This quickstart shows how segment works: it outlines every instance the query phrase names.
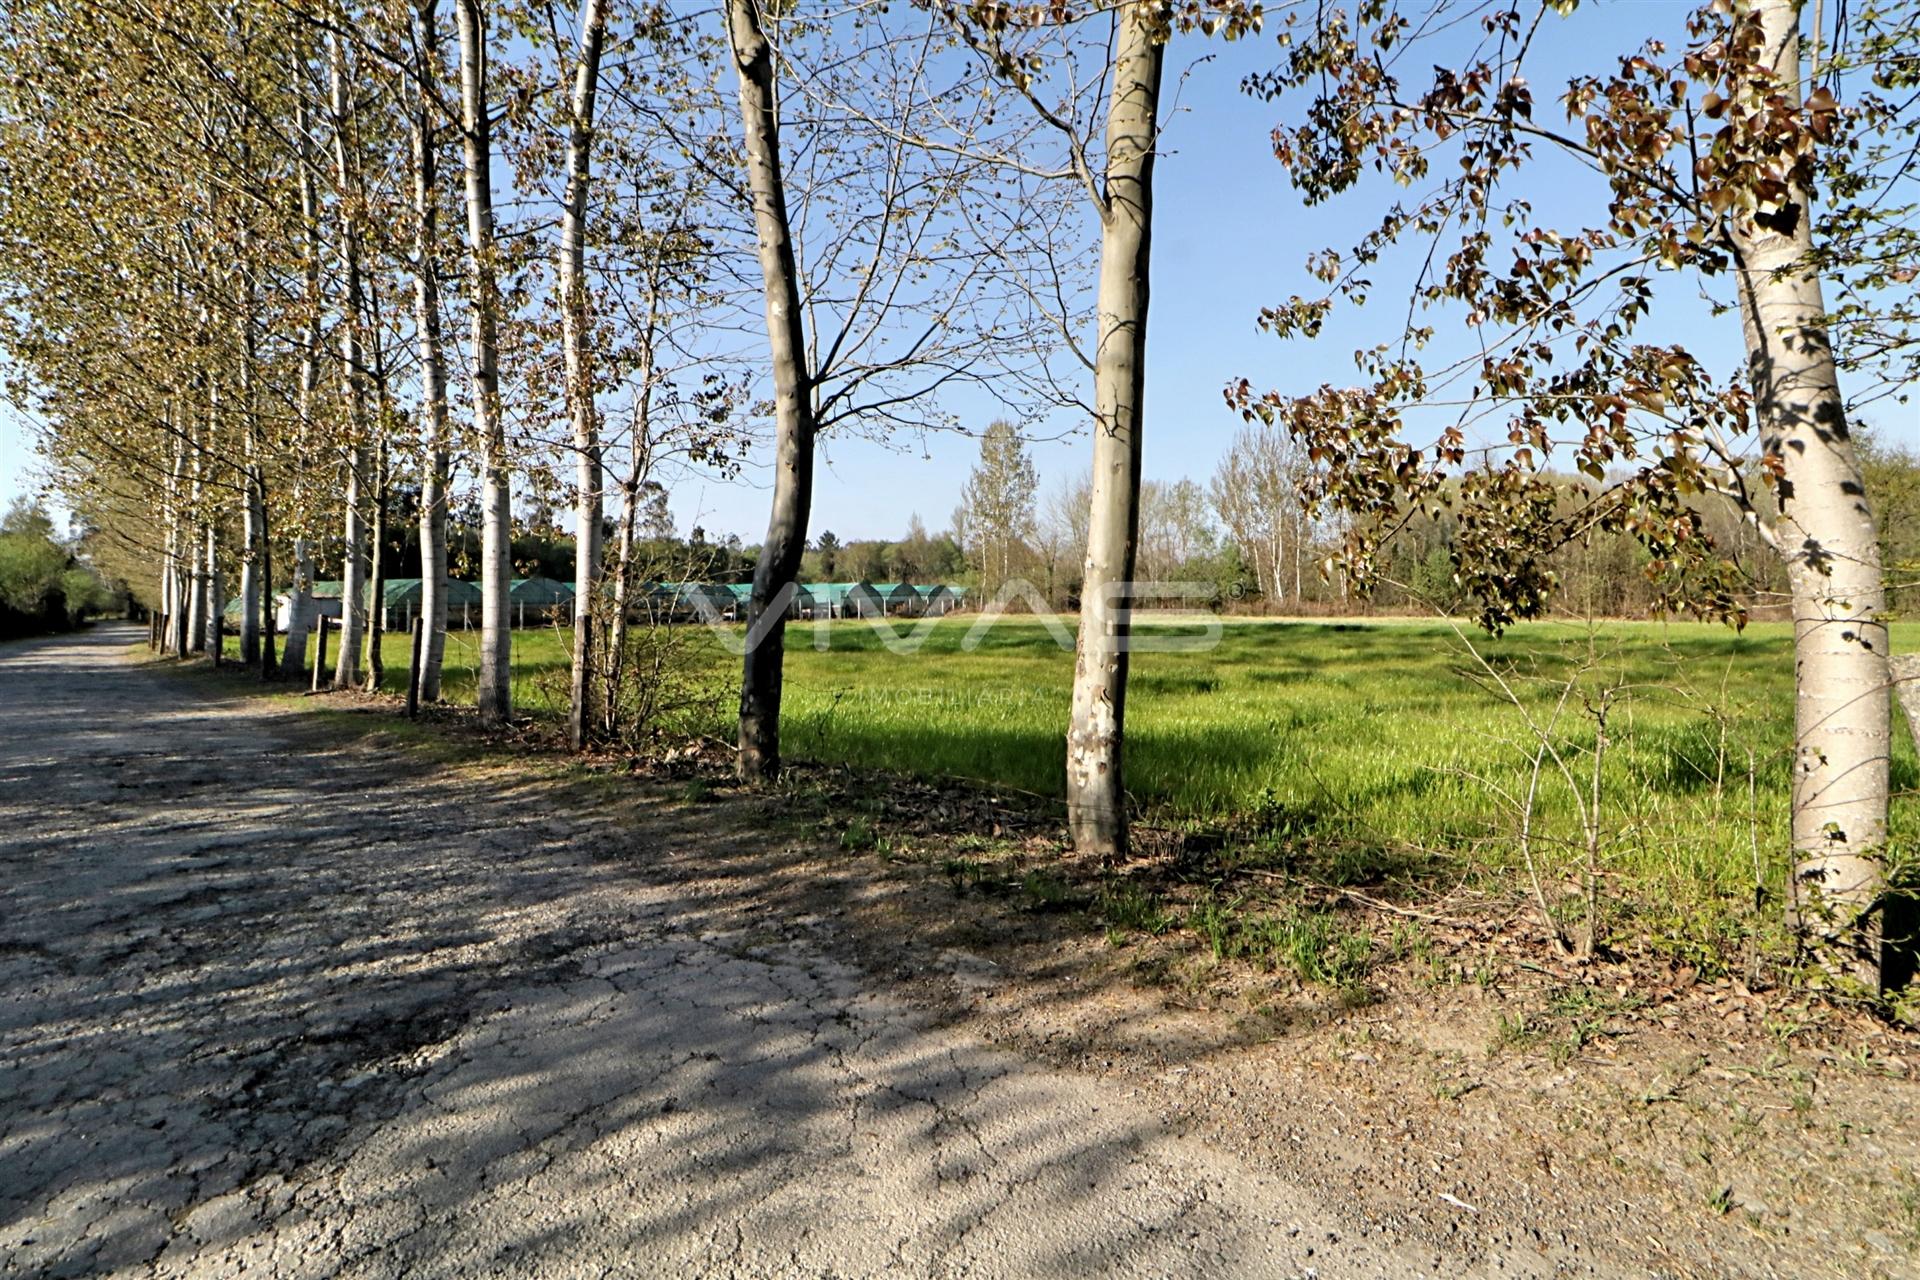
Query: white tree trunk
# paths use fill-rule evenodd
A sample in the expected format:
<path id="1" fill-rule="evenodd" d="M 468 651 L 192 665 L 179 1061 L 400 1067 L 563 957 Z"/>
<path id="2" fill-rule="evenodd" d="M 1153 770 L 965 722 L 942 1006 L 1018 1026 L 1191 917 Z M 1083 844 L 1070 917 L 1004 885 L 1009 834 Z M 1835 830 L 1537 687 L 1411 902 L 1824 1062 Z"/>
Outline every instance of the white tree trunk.
<path id="1" fill-rule="evenodd" d="M 242 591 L 241 651 L 243 664 L 257 667 L 263 679 L 268 677 L 274 664 L 274 623 L 271 592 L 271 557 L 265 463 L 266 451 L 256 397 L 255 366 L 258 355 L 253 323 L 253 287 L 250 268 L 245 300 L 240 378 L 241 410 L 245 424 L 247 454 Z"/>
<path id="2" fill-rule="evenodd" d="M 805 546 L 813 474 L 815 424 L 795 256 L 783 177 L 772 49 L 762 29 L 755 0 L 727 0 L 729 36 L 738 79 L 750 187 L 754 209 L 775 392 L 776 455 L 773 493 L 767 535 L 752 585 L 739 712 L 739 776 L 748 782 L 770 779 L 780 771 L 779 724 L 783 669 L 785 616 L 783 590 L 794 582 Z M 772 607 L 776 614 L 761 633 L 760 619 Z"/>
<path id="3" fill-rule="evenodd" d="M 389 497 L 389 460 L 386 442 L 383 438 L 375 445 L 372 482 L 373 498 L 370 532 L 367 643 L 367 669 L 364 688 L 368 692 L 378 692 L 384 677 L 383 634 L 387 626 L 385 599 L 386 588 L 383 551 L 387 535 L 387 509 Z M 380 396 L 377 420 L 384 423 L 390 419 L 384 389 Z M 376 310 L 376 333 L 380 321 Z"/>
<path id="4" fill-rule="evenodd" d="M 612 592 L 602 673 L 602 729 L 610 735 L 616 728 L 618 697 L 628 630 L 628 613 L 632 588 L 633 556 L 638 490 L 637 485 L 630 483 L 624 489 L 616 531 Z"/>
<path id="5" fill-rule="evenodd" d="M 310 541 L 302 534 L 295 537 L 292 547 L 292 562 L 287 624 L 280 659 L 282 675 L 297 675 L 304 670 L 309 630 L 315 625 L 317 610 L 311 593 L 314 580 L 314 566 Z"/>
<path id="6" fill-rule="evenodd" d="M 437 181 L 431 85 L 438 84 L 436 0 L 421 0 L 414 16 L 420 96 L 412 122 L 415 278 L 415 325 L 419 348 L 425 457 L 420 516 L 422 571 L 421 613 L 425 626 L 418 693 L 426 702 L 439 700 L 448 616 L 447 494 L 450 468 L 448 413 L 437 256 L 438 220 Z"/>
<path id="7" fill-rule="evenodd" d="M 1793 918 L 1826 967 L 1875 990 L 1881 982 L 1880 901 L 1884 887 L 1882 860 L 1887 831 L 1890 730 L 1888 643 L 1877 532 L 1840 394 L 1819 279 L 1813 270 L 1810 193 L 1794 186 L 1771 230 L 1733 218 L 1738 288 L 1763 450 L 1780 464 L 1780 513 L 1772 532 L 1787 561 L 1795 624 L 1796 730 L 1792 802 Z M 1754 0 L 1752 12 L 1764 30 L 1776 84 L 1757 93 L 1783 92 L 1788 101 L 1800 101 L 1799 5 L 1796 0 Z"/>
<path id="8" fill-rule="evenodd" d="M 365 514 L 367 483 L 363 473 L 368 465 L 365 448 L 355 447 L 351 450 L 346 470 L 345 506 L 341 595 L 341 617 L 333 677 L 336 687 L 350 688 L 358 684 L 360 676 L 360 654 L 364 642 L 367 618 L 367 534 Z"/>
<path id="9" fill-rule="evenodd" d="M 189 577 L 185 564 L 187 534 L 184 523 L 184 486 L 186 467 L 186 444 L 179 434 L 180 428 L 177 407 L 170 402 L 167 411 L 167 421 L 176 433 L 168 479 L 165 515 L 165 551 L 162 582 L 161 606 L 166 615 L 166 628 L 162 638 L 162 650 L 180 657 L 186 650 L 186 615 Z"/>
<path id="10" fill-rule="evenodd" d="M 1096 351 L 1094 450 L 1089 531 L 1067 746 L 1068 822 L 1077 851 L 1110 858 L 1123 856 L 1127 847 L 1123 755 L 1131 587 L 1137 554 L 1146 327 L 1148 314 L 1152 181 L 1164 48 L 1135 6 L 1119 12 L 1108 126 Z"/>
<path id="11" fill-rule="evenodd" d="M 389 332 L 377 276 L 370 282 L 368 302 L 368 363 L 374 399 L 372 418 L 376 436 L 371 446 L 369 546 L 365 656 L 366 673 L 363 688 L 368 692 L 378 692 L 384 677 L 383 636 L 388 626 L 384 552 L 388 534 L 387 522 L 390 496 L 390 450 L 385 425 L 395 420 L 390 394 L 391 380 L 386 356 L 385 335 Z"/>
<path id="12" fill-rule="evenodd" d="M 247 227 L 240 235 L 241 302 L 238 319 L 240 353 L 239 370 L 240 415 L 243 424 L 245 459 L 240 643 L 242 664 L 257 668 L 262 678 L 269 678 L 274 661 L 270 539 L 266 485 L 266 445 L 257 397 L 258 338 L 256 328 L 258 284 L 252 230 Z M 243 141 L 243 158 L 250 154 Z"/>
<path id="13" fill-rule="evenodd" d="M 499 392 L 497 337 L 499 296 L 491 185 L 491 124 L 486 105 L 487 76 L 484 19 L 479 0 L 457 0 L 468 241 L 471 261 L 470 300 L 475 424 L 482 450 L 482 631 L 476 701 L 483 720 L 502 723 L 511 715 L 511 511 L 510 480 Z"/>
<path id="14" fill-rule="evenodd" d="M 330 41 L 331 105 L 336 181 L 346 209 L 340 224 L 340 253 L 344 287 L 341 350 L 347 426 L 349 437 L 345 503 L 341 623 L 334 675 L 336 687 L 351 688 L 358 684 L 367 617 L 367 534 L 364 508 L 369 487 L 366 400 L 363 346 L 364 304 L 358 247 L 359 229 L 354 197 L 357 181 L 343 38 L 336 33 Z"/>
<path id="15" fill-rule="evenodd" d="M 567 401 L 576 457 L 576 545 L 574 631 L 570 700 L 570 741 L 575 750 L 585 749 L 588 733 L 592 651 L 591 636 L 601 570 L 602 472 L 591 359 L 591 322 L 584 256 L 596 92 L 610 0 L 584 0 L 580 18 L 580 45 L 569 109 L 569 133 L 557 281 L 561 296 Z"/>
<path id="16" fill-rule="evenodd" d="M 249 431 L 247 439 L 247 460 L 244 479 L 244 499 L 242 513 L 242 555 L 240 589 L 242 613 L 238 630 L 242 663 L 251 666 L 260 662 L 260 604 L 262 589 L 260 574 L 264 551 L 265 509 L 259 473 L 258 443 Z"/>
<path id="17" fill-rule="evenodd" d="M 218 561 L 219 546 L 217 524 L 210 520 L 205 529 L 204 554 L 205 595 L 203 648 L 217 667 L 221 661 L 223 614 L 225 602 Z"/>
<path id="18" fill-rule="evenodd" d="M 186 554 L 189 564 L 189 596 L 185 612 L 187 621 L 185 652 L 196 653 L 204 651 L 208 586 L 203 549 L 208 533 L 203 512 L 207 465 L 203 430 L 190 420 L 188 442 L 193 454 L 189 506 L 192 533 L 187 540 Z"/>
<path id="19" fill-rule="evenodd" d="M 1303 580 L 1303 550 L 1307 534 L 1305 515 L 1296 515 L 1293 542 L 1294 591 L 1296 603 L 1302 600 L 1304 595 Z"/>
<path id="20" fill-rule="evenodd" d="M 303 78 L 295 87 L 295 119 L 300 155 L 298 171 L 304 254 L 304 322 L 302 335 L 297 409 L 303 447 L 311 448 L 314 439 L 313 410 L 319 383 L 322 335 L 320 324 L 321 291 L 320 274 L 321 241 L 318 194 L 313 172 L 314 159 L 309 139 L 311 117 L 306 102 L 306 85 Z M 283 674 L 295 679 L 305 674 L 307 635 L 317 619 L 311 590 L 315 575 L 311 547 L 303 525 L 294 542 L 287 631 L 281 666 Z"/>
<path id="21" fill-rule="evenodd" d="M 253 402 L 253 356 L 251 283 L 249 278 L 241 308 L 240 413 L 242 428 L 243 461 L 240 478 L 242 483 L 242 527 L 240 593 L 242 606 L 238 629 L 242 665 L 255 666 L 260 660 L 260 602 L 263 589 L 260 574 L 265 555 L 266 513 L 264 486 L 264 450 Z M 242 235 L 243 272 L 249 237 Z"/>

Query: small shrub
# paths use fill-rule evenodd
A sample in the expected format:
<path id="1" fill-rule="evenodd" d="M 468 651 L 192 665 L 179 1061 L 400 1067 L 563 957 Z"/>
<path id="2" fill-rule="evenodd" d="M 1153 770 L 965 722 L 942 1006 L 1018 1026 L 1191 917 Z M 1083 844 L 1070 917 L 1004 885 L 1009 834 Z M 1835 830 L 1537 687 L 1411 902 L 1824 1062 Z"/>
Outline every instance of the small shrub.
<path id="1" fill-rule="evenodd" d="M 941 869 L 955 884 L 956 889 L 979 885 L 985 879 L 985 869 L 979 861 L 971 858 L 957 857 L 949 857 L 942 860 Z"/>
<path id="2" fill-rule="evenodd" d="M 1494 1039 L 1489 1047 L 1489 1054 L 1511 1049 L 1528 1049 L 1539 1045 L 1546 1037 L 1550 1029 L 1544 1021 L 1526 1013 L 1510 1014 L 1503 1012 L 1497 1016 Z"/>
<path id="3" fill-rule="evenodd" d="M 1342 989 L 1356 986 L 1369 970 L 1373 960 L 1372 936 L 1348 926 L 1336 912 L 1295 907 L 1272 914 L 1258 914 L 1209 898 L 1196 906 L 1188 917 L 1188 925 L 1205 940 L 1216 959 L 1244 959 L 1267 972 L 1288 968 L 1302 981 Z"/>
<path id="4" fill-rule="evenodd" d="M 1130 930 L 1157 937 L 1173 926 L 1173 918 L 1163 907 L 1156 895 L 1133 884 L 1108 885 L 1102 888 L 1096 900 L 1096 909 L 1114 930 Z"/>

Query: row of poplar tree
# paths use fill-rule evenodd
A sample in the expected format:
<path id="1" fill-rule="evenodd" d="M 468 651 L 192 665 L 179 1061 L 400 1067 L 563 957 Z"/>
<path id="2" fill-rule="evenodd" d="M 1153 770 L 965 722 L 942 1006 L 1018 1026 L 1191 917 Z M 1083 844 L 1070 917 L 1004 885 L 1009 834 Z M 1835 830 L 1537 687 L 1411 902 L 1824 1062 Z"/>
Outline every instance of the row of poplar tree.
<path id="1" fill-rule="evenodd" d="M 1342 573 L 1366 589 L 1394 532 L 1418 516 L 1450 518 L 1452 579 L 1490 627 L 1539 613 L 1555 588 L 1550 553 L 1589 534 L 1627 534 L 1644 546 L 1657 604 L 1738 619 L 1743 582 L 1701 515 L 1703 494 L 1731 503 L 1785 564 L 1797 624 L 1796 917 L 1836 970 L 1880 980 L 1890 732 L 1882 573 L 1842 389 L 1912 382 L 1914 6 L 1708 0 L 1689 14 L 1683 38 L 1601 61 L 1577 0 L 1357 0 L 1347 9 L 1320 3 L 724 0 L 714 9 L 581 0 L 7 0 L 0 49 L 0 339 L 73 505 L 148 569 L 177 651 L 216 645 L 227 566 L 238 563 L 242 653 L 265 670 L 301 662 L 316 564 L 337 555 L 347 603 L 335 678 L 350 684 L 379 658 L 364 607 L 396 475 L 417 483 L 428 642 L 421 684 L 436 695 L 446 614 L 446 514 L 457 465 L 477 478 L 481 530 L 479 714 L 512 714 L 508 590 L 515 495 L 560 489 L 574 507 L 577 593 L 594 625 L 576 627 L 571 729 L 590 737 L 596 672 L 620 652 L 636 529 L 675 467 L 738 466 L 749 435 L 770 442 L 770 520 L 755 571 L 739 707 L 739 771 L 750 781 L 778 772 L 784 605 L 807 544 L 816 440 L 829 430 L 884 434 L 947 427 L 956 388 L 989 393 L 1015 422 L 1077 412 L 1094 436 L 1064 794 L 1074 843 L 1090 854 L 1124 853 L 1127 640 L 1137 548 L 1155 161 L 1170 108 L 1168 49 L 1275 32 L 1275 66 L 1244 87 L 1275 104 L 1274 154 L 1307 204 L 1379 183 L 1395 193 L 1355 242 L 1308 259 L 1321 292 L 1275 304 L 1260 320 L 1281 339 L 1312 342 L 1334 309 L 1363 303 L 1389 254 L 1412 264 L 1382 342 L 1358 352 L 1354 380 L 1306 394 L 1225 388 L 1253 430 L 1290 437 L 1307 457 L 1298 495 L 1343 530 Z M 1655 324 L 1656 280 L 1713 292 L 1747 353 L 1744 368 L 1713 369 Z M 1580 71 L 1537 101 L 1527 73 L 1549 47 Z M 275 653 L 275 574 L 290 578 L 294 622 Z M 1547 183 L 1573 218 L 1553 226 L 1531 199 Z M 1553 468 L 1591 480 L 1572 503 Z"/>

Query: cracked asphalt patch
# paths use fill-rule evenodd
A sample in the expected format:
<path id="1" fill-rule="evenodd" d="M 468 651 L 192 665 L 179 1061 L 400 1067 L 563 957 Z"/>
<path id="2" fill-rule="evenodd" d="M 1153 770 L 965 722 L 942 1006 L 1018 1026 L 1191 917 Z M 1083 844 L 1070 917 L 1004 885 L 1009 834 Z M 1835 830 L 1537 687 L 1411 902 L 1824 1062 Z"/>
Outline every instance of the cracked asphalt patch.
<path id="1" fill-rule="evenodd" d="M 801 940 L 776 941 L 686 908 L 671 889 L 593 858 L 569 817 L 530 802 L 506 769 L 453 769 L 319 740 L 285 707 L 217 697 L 123 659 L 133 630 L 108 628 L 0 650 L 0 1275 L 279 1276 L 1132 1276 L 1391 1277 L 1549 1274 L 1525 1252 L 1461 1262 L 1392 1238 L 1351 1233 L 1317 1195 L 1186 1135 L 1098 1080 L 993 1049 Z"/>

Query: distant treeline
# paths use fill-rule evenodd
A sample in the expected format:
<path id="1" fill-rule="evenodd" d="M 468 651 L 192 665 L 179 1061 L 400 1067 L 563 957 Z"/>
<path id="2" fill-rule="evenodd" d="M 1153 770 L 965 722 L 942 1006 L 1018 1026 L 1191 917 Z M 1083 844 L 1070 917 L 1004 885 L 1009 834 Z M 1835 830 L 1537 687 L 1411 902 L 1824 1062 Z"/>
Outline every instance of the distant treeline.
<path id="1" fill-rule="evenodd" d="M 1218 607 L 1233 611 L 1310 614 L 1471 612 L 1454 560 L 1456 521 L 1450 514 L 1400 513 L 1384 522 L 1393 527 L 1378 556 L 1379 581 L 1367 598 L 1353 593 L 1336 566 L 1345 531 L 1303 509 L 1297 495 L 1304 478 L 1291 461 L 1275 467 L 1262 501 L 1237 500 L 1249 486 L 1228 458 L 1208 488 L 1191 481 L 1148 482 L 1142 496 L 1138 577 L 1151 581 L 1207 584 Z M 1596 530 L 1538 554 L 1557 582 L 1553 608 L 1574 616 L 1640 618 L 1651 614 L 1659 593 L 1649 551 L 1629 534 Z M 1895 614 L 1920 611 L 1920 458 L 1911 447 L 1865 436 L 1859 442 L 1868 497 L 1878 521 L 1889 608 Z M 1073 607 L 1078 601 L 1085 533 L 1070 518 L 1085 499 L 1070 491 L 1056 494 L 1031 514 L 1009 558 L 1009 572 L 1040 585 L 1057 607 Z M 1784 564 L 1729 501 L 1704 494 L 1697 501 L 1702 533 L 1741 570 L 1750 617 L 1782 616 L 1789 606 Z M 1570 509 L 1591 503 L 1601 487 L 1583 477 L 1564 479 L 1561 502 Z M 985 555 L 970 554 L 977 582 Z"/>
<path id="2" fill-rule="evenodd" d="M 1868 499 L 1877 518 L 1890 614 L 1910 614 L 1920 609 L 1920 458 L 1910 446 L 1865 437 L 1859 443 Z M 1557 609 L 1580 616 L 1636 618 L 1649 614 L 1656 588 L 1648 572 L 1650 555 L 1637 541 L 1625 534 L 1597 532 L 1544 554 L 1558 580 Z M 1373 607 L 1392 610 L 1457 609 L 1465 604 L 1451 561 L 1452 520 L 1416 516 L 1388 545 L 1386 577 L 1393 580 L 1374 593 Z M 1748 602 L 1753 617 L 1786 616 L 1789 598 L 1784 564 L 1729 502 L 1708 496 L 1698 504 L 1706 534 L 1741 567 L 1749 585 Z M 1580 501 L 1592 484 L 1568 479 L 1568 502 Z"/>
<path id="3" fill-rule="evenodd" d="M 53 523 L 40 508 L 23 499 L 17 500 L 0 521 L 0 638 L 14 638 L 67 631 L 80 627 L 88 617 L 117 606 L 117 597 L 86 564 L 55 536 Z"/>
<path id="4" fill-rule="evenodd" d="M 940 581 L 970 581 L 966 556 L 950 533 L 929 534 L 916 518 L 903 539 L 841 541 L 830 531 L 822 531 L 804 556 L 800 581 L 853 581 L 926 583 Z M 656 526 L 636 542 L 635 555 L 641 580 L 741 583 L 751 579 L 762 548 L 735 535 L 716 536 L 697 526 L 684 538 Z M 552 512 L 534 508 L 512 539 L 512 577 L 547 577 L 569 582 L 574 579 L 575 541 Z M 424 577 L 418 530 L 419 488 L 402 486 L 391 493 L 386 541 L 381 550 L 381 565 L 388 580 Z M 471 581 L 479 574 L 481 542 L 478 510 L 455 508 L 448 520 L 450 577 Z M 319 579 L 339 577 L 338 547 L 317 558 Z"/>
<path id="5" fill-rule="evenodd" d="M 1274 505 L 1285 527 L 1279 560 L 1260 573 L 1248 535 L 1235 536 L 1220 510 L 1223 485 L 1149 482 L 1144 492 L 1139 575 L 1151 581 L 1205 584 L 1223 610 L 1268 613 L 1452 612 L 1465 604 L 1452 559 L 1454 520 L 1419 512 L 1407 518 L 1383 547 L 1381 582 L 1367 599 L 1321 568 L 1337 551 L 1340 531 L 1303 514 L 1295 502 Z M 813 539 L 802 563 L 801 581 L 952 582 L 998 590 L 979 545 L 970 550 L 951 532 L 930 533 L 916 516 L 903 538 L 842 541 L 828 529 Z M 1541 554 L 1558 579 L 1557 609 L 1580 616 L 1637 618 L 1648 615 L 1656 595 L 1647 549 L 1627 534 L 1596 532 Z M 1920 457 L 1909 447 L 1866 439 L 1861 444 L 1869 496 L 1879 520 L 1890 607 L 1901 614 L 1920 610 Z M 1057 609 L 1078 607 L 1084 545 L 1071 517 L 1077 494 L 1062 493 L 1044 510 L 1028 514 L 1007 558 L 1010 575 L 1024 580 Z M 751 579 L 761 548 L 734 535 L 715 538 L 697 526 L 684 538 L 657 527 L 635 547 L 643 579 L 742 583 Z M 1750 584 L 1749 610 L 1758 618 L 1785 607 L 1787 586 L 1782 564 L 1730 504 L 1708 497 L 1700 505 L 1704 531 L 1740 565 Z M 574 539 L 536 509 L 512 541 L 514 576 L 573 579 Z M 416 488 L 395 491 L 382 562 L 387 578 L 421 577 Z M 452 576 L 469 579 L 478 573 L 480 546 L 478 512 L 455 511 L 448 523 Z M 1565 502 L 1587 502 L 1592 482 L 1568 477 Z M 338 572 L 322 558 L 323 578 Z"/>

